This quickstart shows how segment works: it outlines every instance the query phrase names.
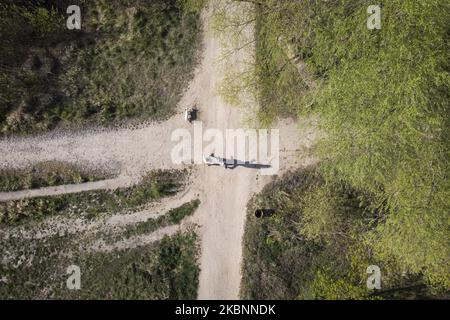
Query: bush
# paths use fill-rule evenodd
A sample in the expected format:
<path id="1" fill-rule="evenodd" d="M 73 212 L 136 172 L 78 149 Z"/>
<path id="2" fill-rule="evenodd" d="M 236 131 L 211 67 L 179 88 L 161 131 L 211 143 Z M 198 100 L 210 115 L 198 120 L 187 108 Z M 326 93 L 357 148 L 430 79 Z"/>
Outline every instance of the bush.
<path id="1" fill-rule="evenodd" d="M 359 192 L 342 182 L 328 183 L 319 173 L 321 168 L 316 168 L 289 173 L 265 187 L 263 191 L 249 202 L 244 238 L 241 291 L 240 296 L 245 299 L 361 299 L 438 297 L 446 292 L 435 291 L 434 284 L 420 273 L 405 273 L 396 259 L 381 258 L 374 253 L 374 245 L 370 240 L 371 234 L 384 219 L 386 212 L 374 211 L 370 207 L 375 198 L 371 195 Z M 382 290 L 374 292 L 366 288 L 367 277 L 366 270 L 369 265 L 378 265 L 382 271 Z M 260 208 L 269 208 L 274 210 L 275 214 L 267 218 L 255 218 L 253 212 Z"/>

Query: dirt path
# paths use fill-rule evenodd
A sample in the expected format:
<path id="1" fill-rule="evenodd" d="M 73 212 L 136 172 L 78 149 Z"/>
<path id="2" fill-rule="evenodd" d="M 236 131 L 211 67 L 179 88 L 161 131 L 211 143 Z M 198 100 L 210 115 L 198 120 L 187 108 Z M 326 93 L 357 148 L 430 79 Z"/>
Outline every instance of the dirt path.
<path id="1" fill-rule="evenodd" d="M 204 190 L 204 195 L 197 215 L 201 231 L 201 259 L 200 263 L 201 271 L 198 299 L 238 299 L 240 279 L 241 244 L 246 212 L 245 208 L 251 193 L 255 189 L 253 185 L 256 181 L 257 171 L 238 167 L 233 170 L 226 170 L 215 167 L 207 167 L 202 170 Z M 222 129 L 242 128 L 240 110 L 227 105 L 216 94 L 218 85 L 220 81 L 220 66 L 218 61 L 222 53 L 222 49 L 219 42 L 206 30 L 205 35 L 205 58 L 203 62 L 203 72 L 200 76 L 200 86 L 204 88 L 199 98 L 200 104 L 208 107 L 204 121 L 206 127 Z"/>
<path id="2" fill-rule="evenodd" d="M 40 135 L 34 137 L 14 138 L 0 140 L 0 153 L 1 157 L 0 168 L 21 168 L 34 163 L 52 160 L 76 163 L 89 167 L 116 170 L 123 176 L 133 178 L 140 177 L 143 172 L 156 168 L 170 168 L 174 166 L 170 160 L 170 151 L 174 145 L 170 141 L 172 131 L 176 128 L 188 127 L 181 116 L 175 116 L 167 121 L 137 128 L 111 130 L 107 129 L 82 133 L 65 132 L 56 134 L 52 133 Z"/>
<path id="3" fill-rule="evenodd" d="M 201 167 L 197 173 L 196 188 L 200 190 L 201 203 L 194 218 L 200 226 L 201 240 L 200 282 L 198 295 L 198 299 L 238 299 L 241 275 L 242 239 L 246 214 L 246 205 L 252 195 L 275 177 L 260 175 L 259 170 L 238 167 L 232 170 L 226 170 L 221 167 Z M 211 12 L 204 14 L 204 43 L 203 60 L 191 85 L 183 100 L 184 104 L 189 105 L 192 101 L 197 101 L 201 109 L 201 118 L 204 128 L 230 129 L 245 128 L 245 115 L 242 109 L 230 107 L 217 94 L 225 66 L 219 63 L 224 49 L 221 44 L 213 35 L 209 26 Z M 298 139 L 297 125 L 292 121 L 284 120 L 274 127 L 280 129 L 280 172 L 284 171 L 293 166 L 310 163 L 311 159 L 307 157 L 302 160 L 299 156 L 303 148 L 311 147 L 314 139 L 313 132 L 304 132 L 304 139 Z M 253 46 L 247 46 L 246 49 L 240 50 L 225 62 L 229 63 L 238 64 L 252 55 Z M 256 106 L 254 101 L 248 101 L 254 105 L 247 106 L 252 109 Z"/>

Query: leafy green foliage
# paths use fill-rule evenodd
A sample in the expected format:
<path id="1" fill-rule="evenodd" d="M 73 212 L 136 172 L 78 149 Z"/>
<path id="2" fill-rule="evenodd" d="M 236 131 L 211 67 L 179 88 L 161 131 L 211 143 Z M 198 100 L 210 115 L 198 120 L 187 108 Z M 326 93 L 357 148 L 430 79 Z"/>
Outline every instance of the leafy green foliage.
<path id="1" fill-rule="evenodd" d="M 395 259 L 387 258 L 380 259 L 379 255 L 374 254 L 373 245 L 369 238 L 371 233 L 383 219 L 385 213 L 371 210 L 371 205 L 375 198 L 371 195 L 358 192 L 347 184 L 339 183 L 330 184 L 319 174 L 320 170 L 310 169 L 297 171 L 288 174 L 269 185 L 249 203 L 247 220 L 244 238 L 243 261 L 243 278 L 241 286 L 241 297 L 247 299 L 364 299 L 429 297 L 444 293 L 434 291 L 434 284 L 420 273 L 409 273 L 404 271 Z M 366 288 L 366 281 L 369 275 L 365 272 L 370 265 L 378 265 L 382 273 L 382 290 L 374 292 Z M 255 209 L 268 208 L 275 210 L 275 214 L 267 218 L 255 218 Z"/>
<path id="2" fill-rule="evenodd" d="M 380 257 L 396 256 L 405 269 L 415 272 L 423 271 L 432 278 L 435 273 L 447 272 L 450 253 L 447 245 L 449 220 L 448 179 L 448 108 L 450 81 L 448 74 L 448 44 L 445 40 L 448 26 L 449 15 L 442 10 L 440 2 L 434 1 L 421 4 L 411 1 L 390 1 L 382 4 L 383 28 L 378 32 L 369 31 L 365 26 L 364 6 L 355 6 L 346 10 L 338 9 L 337 3 L 331 17 L 323 24 L 314 25 L 320 32 L 314 41 L 311 57 L 305 60 L 318 71 L 326 74 L 327 80 L 319 95 L 315 96 L 312 105 L 321 115 L 323 128 L 327 136 L 319 147 L 320 157 L 328 159 L 324 172 L 332 179 L 344 179 L 357 188 L 373 192 L 390 211 L 385 224 L 380 225 L 374 236 L 374 246 Z M 449 287 L 448 279 L 441 284 Z"/>
<path id="3" fill-rule="evenodd" d="M 370 210 L 384 213 L 374 228 L 367 231 L 366 241 L 379 261 L 395 261 L 403 271 L 409 274 L 421 274 L 439 291 L 450 289 L 449 265 L 450 249 L 448 242 L 450 198 L 449 161 L 449 94 L 450 90 L 448 26 L 450 8 L 448 3 L 435 0 L 425 2 L 409 1 L 380 1 L 382 24 L 381 30 L 368 30 L 367 25 L 367 1 L 281 1 L 264 0 L 257 5 L 257 52 L 254 70 L 258 76 L 256 85 L 242 84 L 255 91 L 261 103 L 259 119 L 265 125 L 281 115 L 296 113 L 301 117 L 312 114 L 318 116 L 319 130 L 324 134 L 316 149 L 316 155 L 323 161 L 320 170 L 325 180 L 332 184 L 344 182 L 363 194 L 371 194 Z M 323 230 L 330 224 L 333 210 L 340 200 L 330 199 L 329 207 L 317 208 L 305 212 L 306 218 L 317 223 L 302 232 L 309 237 L 328 237 Z M 338 216 L 336 223 L 342 222 Z"/>
<path id="4" fill-rule="evenodd" d="M 195 199 L 177 208 L 171 209 L 168 214 L 172 223 L 178 223 L 186 217 L 190 215 L 197 209 L 200 204 L 200 200 L 199 199 Z"/>
<path id="5" fill-rule="evenodd" d="M 55 8 L 48 9 L 41 7 L 37 7 L 32 10 L 26 8 L 22 9 L 22 15 L 26 20 L 30 27 L 33 31 L 34 35 L 42 39 L 52 34 L 62 31 L 64 24 L 64 18 L 59 14 Z"/>
<path id="6" fill-rule="evenodd" d="M 348 282 L 342 278 L 338 279 L 332 278 L 326 273 L 319 271 L 315 274 L 315 278 L 311 286 L 311 291 L 314 292 L 314 298 L 318 298 L 330 300 L 349 299 L 353 300 L 364 299 L 368 299 L 368 293 L 366 289 L 360 285 L 358 286 Z"/>
<path id="7" fill-rule="evenodd" d="M 180 0 L 179 2 L 184 11 L 197 13 L 201 13 L 201 12 L 206 6 L 208 2 L 208 0 Z"/>

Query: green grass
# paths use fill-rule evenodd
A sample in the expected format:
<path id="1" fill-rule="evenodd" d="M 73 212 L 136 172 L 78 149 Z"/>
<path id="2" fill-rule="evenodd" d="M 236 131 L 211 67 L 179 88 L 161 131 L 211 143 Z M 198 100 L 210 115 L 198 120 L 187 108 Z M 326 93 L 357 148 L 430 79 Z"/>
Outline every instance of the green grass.
<path id="1" fill-rule="evenodd" d="M 168 213 L 170 223 L 176 224 L 182 221 L 185 217 L 189 216 L 197 209 L 200 204 L 200 200 L 196 199 L 184 204 L 181 206 L 177 208 L 171 209 Z"/>
<path id="2" fill-rule="evenodd" d="M 54 161 L 47 161 L 22 169 L 4 169 L 0 170 L 0 192 L 5 192 L 53 186 L 68 184 L 81 183 L 112 178 L 112 175 L 96 171 L 96 172 L 90 171 L 69 163 Z"/>
<path id="3" fill-rule="evenodd" d="M 147 120 L 163 120 L 174 114 L 178 100 L 191 77 L 196 60 L 200 36 L 200 22 L 198 10 L 187 9 L 183 1 L 167 1 L 159 0 L 150 2 L 122 0 L 113 2 L 100 0 L 95 2 L 85 1 L 82 6 L 83 19 L 82 32 L 65 30 L 65 8 L 56 2 L 51 6 L 43 7 L 30 4 L 13 4 L 0 6 L 1 26 L 5 45 L 2 49 L 0 76 L 0 129 L 2 134 L 25 133 L 50 130 L 57 127 L 77 128 L 90 125 L 116 125 L 140 122 Z"/>
<path id="4" fill-rule="evenodd" d="M 160 228 L 178 223 L 186 217 L 193 214 L 201 201 L 197 199 L 170 210 L 160 217 L 120 228 L 105 229 L 102 223 L 99 230 L 59 233 L 42 237 L 24 237 L 24 233 L 39 234 L 49 227 L 44 219 L 49 217 L 80 220 L 87 225 L 96 221 L 103 221 L 114 213 L 129 213 L 142 209 L 144 205 L 180 191 L 185 185 L 187 170 L 172 171 L 154 171 L 145 176 L 140 183 L 132 187 L 109 192 L 100 191 L 0 203 L 3 216 L 0 244 L 4 253 L 0 268 L 0 298 L 5 299 L 196 299 L 197 293 L 199 268 L 198 264 L 199 246 L 195 230 L 191 228 L 151 244 L 121 251 L 115 250 L 111 252 L 93 252 L 89 249 L 91 244 L 101 240 L 108 244 L 135 236 L 152 233 Z M 66 289 L 66 268 L 73 263 L 81 268 L 81 290 L 73 291 Z"/>
<path id="5" fill-rule="evenodd" d="M 165 237 L 159 242 L 129 250 L 87 254 L 76 251 L 77 245 L 71 238 L 58 236 L 41 243 L 33 241 L 32 246 L 36 246 L 32 254 L 34 258 L 30 264 L 24 263 L 18 266 L 0 265 L 0 274 L 7 279 L 7 283 L 0 283 L 0 298 L 5 299 L 195 299 L 197 295 L 199 268 L 198 264 L 199 246 L 196 234 L 192 230 L 169 237 Z M 81 268 L 81 290 L 72 291 L 66 288 L 66 281 L 69 276 L 66 272 L 66 268 L 73 263 Z M 69 258 L 61 254 L 68 251 L 72 252 Z"/>
<path id="6" fill-rule="evenodd" d="M 78 193 L 10 201 L 0 202 L 0 223 L 9 225 L 19 223 L 23 221 L 32 221 L 41 219 L 44 217 L 61 214 L 82 216 L 87 218 L 96 216 L 100 214 L 108 214 L 136 210 L 148 202 L 157 200 L 162 197 L 174 194 L 184 187 L 184 182 L 187 172 L 184 170 L 165 171 L 159 170 L 150 173 L 145 176 L 139 184 L 131 187 L 118 189 L 113 191 L 93 191 Z"/>

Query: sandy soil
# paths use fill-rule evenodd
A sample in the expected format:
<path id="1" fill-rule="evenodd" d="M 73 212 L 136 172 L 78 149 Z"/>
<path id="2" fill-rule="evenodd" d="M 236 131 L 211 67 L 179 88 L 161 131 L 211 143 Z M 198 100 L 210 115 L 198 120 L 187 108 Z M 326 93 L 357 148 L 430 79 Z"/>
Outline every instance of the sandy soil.
<path id="1" fill-rule="evenodd" d="M 239 167 L 232 170 L 226 170 L 221 167 L 200 167 L 193 187 L 200 191 L 201 204 L 194 218 L 200 227 L 201 241 L 200 281 L 198 299 L 238 299 L 241 274 L 242 242 L 246 213 L 246 205 L 252 195 L 257 192 L 275 176 L 261 176 L 258 170 Z M 211 18 L 210 12 L 204 15 L 204 47 L 202 63 L 182 102 L 187 105 L 194 101 L 198 102 L 202 113 L 201 119 L 204 127 L 224 129 L 245 128 L 246 116 L 241 108 L 234 108 L 226 104 L 217 93 L 226 64 L 238 64 L 248 60 L 252 53 L 253 47 L 249 46 L 237 52 L 226 60 L 219 63 L 226 49 L 222 47 L 221 42 L 212 35 L 211 30 L 208 26 Z M 280 129 L 280 174 L 295 166 L 308 165 L 314 160 L 307 156 L 302 158 L 303 151 L 311 147 L 314 141 L 314 132 L 305 129 L 300 140 L 296 124 L 291 120 L 283 120 L 273 127 Z M 245 107 L 251 110 L 258 106 L 249 96 L 247 103 L 254 104 Z M 253 36 L 249 30 L 249 36 Z"/>

